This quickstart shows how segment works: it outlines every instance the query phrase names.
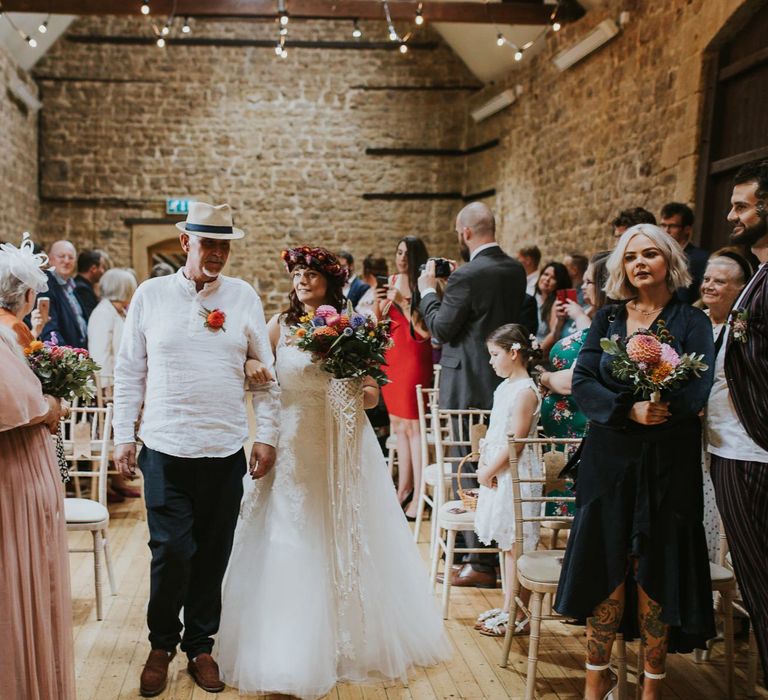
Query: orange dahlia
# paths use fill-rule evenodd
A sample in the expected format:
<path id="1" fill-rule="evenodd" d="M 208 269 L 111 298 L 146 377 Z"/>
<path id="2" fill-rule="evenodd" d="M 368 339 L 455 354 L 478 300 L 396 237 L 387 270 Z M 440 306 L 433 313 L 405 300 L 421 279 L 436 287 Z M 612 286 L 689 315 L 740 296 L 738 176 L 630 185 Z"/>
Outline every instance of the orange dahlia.
<path id="1" fill-rule="evenodd" d="M 336 329 L 329 326 L 321 326 L 314 329 L 313 335 L 317 337 L 318 336 L 333 338 L 338 336 L 338 333 Z"/>
<path id="2" fill-rule="evenodd" d="M 633 361 L 646 363 L 649 365 L 656 365 L 661 359 L 661 343 L 654 336 L 642 334 L 631 336 L 627 344 L 627 354 Z"/>
<path id="3" fill-rule="evenodd" d="M 660 364 L 653 368 L 650 374 L 650 379 L 655 383 L 659 383 L 663 381 L 673 372 L 674 368 L 669 362 L 661 362 Z"/>

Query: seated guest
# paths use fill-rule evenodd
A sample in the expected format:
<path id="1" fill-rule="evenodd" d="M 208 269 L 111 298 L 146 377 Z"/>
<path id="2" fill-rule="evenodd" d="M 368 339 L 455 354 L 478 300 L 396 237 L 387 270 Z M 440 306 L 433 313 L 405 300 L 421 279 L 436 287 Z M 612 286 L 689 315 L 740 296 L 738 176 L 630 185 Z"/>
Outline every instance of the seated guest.
<path id="1" fill-rule="evenodd" d="M 20 256 L 32 256 L 34 248 L 28 234 L 24 234 L 21 248 L 17 249 L 11 244 L 0 244 L 0 324 L 12 330 L 16 335 L 17 341 L 22 348 L 27 347 L 40 333 L 47 319 L 39 310 L 34 309 L 36 294 L 47 290 L 47 278 L 39 266 L 46 264 L 47 256 L 39 255 L 33 259 L 39 263 L 33 274 L 29 273 L 28 267 L 19 263 L 26 259 Z M 31 313 L 32 330 L 27 326 L 23 319 Z"/>
<path id="2" fill-rule="evenodd" d="M 75 284 L 72 278 L 75 269 L 76 249 L 69 241 L 59 240 L 51 246 L 48 257 L 52 268 L 45 273 L 48 277 L 48 290 L 43 296 L 50 299 L 49 319 L 42 331 L 41 340 L 50 341 L 54 333 L 58 344 L 84 348 L 87 343 L 87 322 L 75 293 Z"/>
<path id="3" fill-rule="evenodd" d="M 88 320 L 99 299 L 96 288 L 107 267 L 107 257 L 101 250 L 84 250 L 78 255 L 77 264 L 78 275 L 74 278 L 75 286 L 75 294 L 80 304 L 85 320 Z"/>
<path id="4" fill-rule="evenodd" d="M 614 235 L 617 239 L 630 227 L 641 223 L 656 224 L 656 218 L 651 212 L 641 207 L 635 207 L 628 209 L 622 210 L 612 222 Z"/>
<path id="5" fill-rule="evenodd" d="M 709 256 L 708 252 L 693 245 L 691 239 L 693 233 L 694 215 L 692 210 L 686 204 L 671 202 L 662 206 L 660 227 L 676 240 L 683 250 L 687 259 L 692 281 L 688 287 L 679 289 L 677 293 L 681 300 L 687 303 L 694 303 L 699 297 L 703 275 Z"/>
<path id="6" fill-rule="evenodd" d="M 535 296 L 536 290 L 536 286 L 539 276 L 539 267 L 542 255 L 540 249 L 535 245 L 522 247 L 518 250 L 517 259 L 524 267 L 526 274 L 526 293 L 531 296 Z"/>
<path id="7" fill-rule="evenodd" d="M 368 255 L 363 262 L 363 269 L 361 277 L 362 281 L 367 287 L 354 308 L 358 313 L 366 315 L 374 315 L 374 306 L 376 303 L 376 292 L 378 284 L 377 276 L 383 280 L 388 277 L 388 266 L 385 258 Z"/>
<path id="8" fill-rule="evenodd" d="M 359 303 L 360 299 L 367 289 L 369 285 L 363 282 L 360 277 L 354 274 L 354 259 L 351 253 L 342 250 L 338 255 L 339 263 L 348 270 L 348 278 L 343 290 L 344 296 L 351 302 L 354 307 Z"/>
<path id="9" fill-rule="evenodd" d="M 62 412 L 59 399 L 43 395 L 40 383 L 26 362 L 16 334 L 3 323 L 0 327 L 0 554 L 0 608 L 4 633 L 0 637 L 0 665 L 4 680 L 0 695 L 4 698 L 74 700 L 75 692 L 69 569 L 62 486 L 51 436 L 57 429 Z M 46 277 L 40 268 L 45 258 L 34 255 L 31 244 L 20 249 L 4 244 L 0 249 L 0 287 L 11 277 L 19 281 L 26 293 L 45 289 Z"/>
<path id="10" fill-rule="evenodd" d="M 548 353 L 554 343 L 562 337 L 567 318 L 563 315 L 558 315 L 555 305 L 557 290 L 571 288 L 571 280 L 564 265 L 558 262 L 549 262 L 544 267 L 538 279 L 535 298 L 538 310 L 538 325 L 536 336 L 543 352 Z"/>

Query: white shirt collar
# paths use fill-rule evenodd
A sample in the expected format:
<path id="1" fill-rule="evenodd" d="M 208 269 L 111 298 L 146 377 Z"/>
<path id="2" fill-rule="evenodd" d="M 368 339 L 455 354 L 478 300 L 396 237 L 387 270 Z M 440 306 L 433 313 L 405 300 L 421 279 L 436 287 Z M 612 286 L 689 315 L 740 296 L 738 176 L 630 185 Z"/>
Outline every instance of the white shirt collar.
<path id="1" fill-rule="evenodd" d="M 213 292 L 221 285 L 222 275 L 217 276 L 213 281 L 205 283 L 202 290 L 198 292 L 194 281 L 188 279 L 184 273 L 184 267 L 180 267 L 176 274 L 177 279 L 180 285 L 186 290 L 195 295 L 199 293 L 204 294 L 208 294 Z"/>
<path id="2" fill-rule="evenodd" d="M 492 242 L 481 245 L 477 248 L 471 253 L 470 257 L 470 261 L 475 259 L 478 254 L 483 251 L 495 247 L 499 247 L 499 244 L 496 242 Z"/>

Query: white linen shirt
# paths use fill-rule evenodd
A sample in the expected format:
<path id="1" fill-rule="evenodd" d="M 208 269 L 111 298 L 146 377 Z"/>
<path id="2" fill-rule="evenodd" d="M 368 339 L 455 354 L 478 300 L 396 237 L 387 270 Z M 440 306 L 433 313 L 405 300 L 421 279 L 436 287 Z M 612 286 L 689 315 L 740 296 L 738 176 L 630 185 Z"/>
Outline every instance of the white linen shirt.
<path id="1" fill-rule="evenodd" d="M 255 290 L 244 281 L 221 275 L 198 292 L 194 282 L 185 278 L 182 267 L 175 275 L 150 279 L 141 284 L 132 298 L 116 363 L 114 397 L 114 444 L 134 443 L 134 427 L 143 402 L 144 409 L 138 434 L 145 445 L 154 450 L 182 458 L 225 457 L 237 452 L 248 439 L 245 364 L 247 358 L 257 358 L 274 374 L 274 361 L 261 302 Z M 256 418 L 256 441 L 276 446 L 278 434 L 279 390 L 274 381 L 256 388 L 253 394 L 253 405 Z M 226 314 L 224 329 L 214 330 L 205 327 L 205 320 L 200 314 L 204 307 L 209 310 L 219 309 Z"/>

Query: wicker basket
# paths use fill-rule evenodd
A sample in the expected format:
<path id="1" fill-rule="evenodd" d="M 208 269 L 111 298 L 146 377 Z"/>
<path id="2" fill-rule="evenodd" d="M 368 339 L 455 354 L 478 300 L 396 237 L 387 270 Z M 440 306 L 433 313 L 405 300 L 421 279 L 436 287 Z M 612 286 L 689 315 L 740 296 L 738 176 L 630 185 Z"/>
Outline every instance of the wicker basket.
<path id="1" fill-rule="evenodd" d="M 479 489 L 463 489 L 461 479 L 463 464 L 468 461 L 474 461 L 479 459 L 479 452 L 472 452 L 463 458 L 459 463 L 456 477 L 457 479 L 457 491 L 465 510 L 472 511 L 476 510 L 479 494 Z"/>

